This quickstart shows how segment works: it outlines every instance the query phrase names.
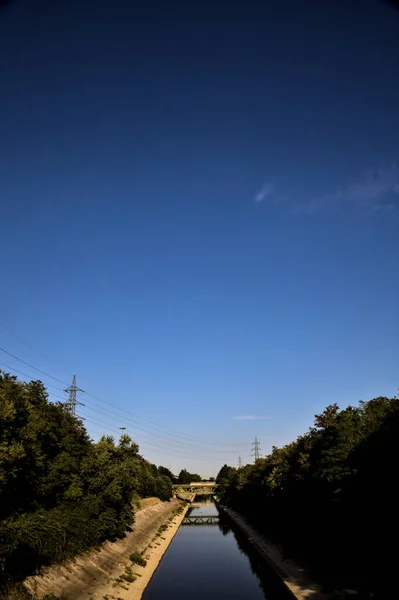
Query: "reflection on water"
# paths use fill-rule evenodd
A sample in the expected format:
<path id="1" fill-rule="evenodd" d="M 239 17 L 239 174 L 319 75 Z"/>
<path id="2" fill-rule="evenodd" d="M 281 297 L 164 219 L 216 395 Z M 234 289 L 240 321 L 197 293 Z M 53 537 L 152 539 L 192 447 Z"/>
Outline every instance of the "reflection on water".
<path id="1" fill-rule="evenodd" d="M 204 497 L 193 503 L 186 515 L 192 516 L 209 515 L 219 515 L 219 523 L 212 525 L 182 525 L 179 529 L 143 596 L 143 600 L 188 600 L 218 599 L 273 600 L 287 600 L 287 593 L 275 574 L 268 569 L 260 560 L 244 537 L 240 534 L 227 516 L 219 510 L 210 498 Z"/>
<path id="2" fill-rule="evenodd" d="M 209 515 L 218 515 L 218 510 L 213 500 L 210 496 L 199 496 L 191 505 L 189 509 L 186 514 L 194 516 Z"/>

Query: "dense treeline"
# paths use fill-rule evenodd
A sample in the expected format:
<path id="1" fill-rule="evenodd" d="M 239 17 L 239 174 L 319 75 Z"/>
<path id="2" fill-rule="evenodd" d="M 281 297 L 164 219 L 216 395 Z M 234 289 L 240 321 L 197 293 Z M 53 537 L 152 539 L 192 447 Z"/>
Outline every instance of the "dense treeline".
<path id="1" fill-rule="evenodd" d="M 70 414 L 63 405 L 49 402 L 42 382 L 21 383 L 14 377 L 0 371 L 0 586 L 33 572 L 41 565 L 69 557 L 104 541 L 122 536 L 135 519 L 132 506 L 140 497 L 157 496 L 163 500 L 171 499 L 172 491 L 170 478 L 161 473 L 158 468 L 139 455 L 139 447 L 126 435 L 122 435 L 117 445 L 112 437 L 105 436 L 95 444 L 89 437 L 81 422 Z"/>
<path id="2" fill-rule="evenodd" d="M 314 570 L 328 587 L 347 587 L 357 590 L 366 597 L 381 598 L 397 597 L 393 593 L 396 571 L 396 542 L 398 530 L 398 508 L 397 473 L 399 454 L 399 399 L 380 397 L 340 411 L 336 404 L 327 407 L 323 413 L 315 417 L 315 426 L 295 441 L 281 448 L 274 447 L 270 455 L 240 469 L 223 467 L 218 477 L 222 490 L 222 500 L 248 517 L 262 532 L 281 545 L 286 552 Z"/>
<path id="3" fill-rule="evenodd" d="M 182 469 L 179 474 L 177 481 L 177 483 L 184 484 L 189 484 L 195 482 L 200 482 L 202 478 L 201 477 L 200 475 L 193 473 L 188 472 L 186 469 Z"/>
<path id="4" fill-rule="evenodd" d="M 182 469 L 177 477 L 167 468 L 160 465 L 158 468 L 161 475 L 163 475 L 169 478 L 172 484 L 189 484 L 193 482 L 198 482 L 202 479 L 200 475 L 188 472 L 186 469 Z"/>
<path id="5" fill-rule="evenodd" d="M 165 467 L 161 466 L 159 466 L 158 469 L 160 474 L 166 476 L 171 482 L 173 484 L 177 483 L 177 479 L 169 469 Z"/>

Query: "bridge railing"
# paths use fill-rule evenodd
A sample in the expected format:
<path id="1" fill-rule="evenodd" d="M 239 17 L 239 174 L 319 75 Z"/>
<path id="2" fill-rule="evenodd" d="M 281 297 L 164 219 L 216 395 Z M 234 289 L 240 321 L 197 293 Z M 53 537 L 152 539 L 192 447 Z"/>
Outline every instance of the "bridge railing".
<path id="1" fill-rule="evenodd" d="M 198 515 L 194 516 L 185 516 L 182 522 L 183 525 L 207 525 L 214 524 L 218 523 L 219 519 L 218 515 Z"/>
<path id="2" fill-rule="evenodd" d="M 186 491 L 196 493 L 207 493 L 211 494 L 215 492 L 217 488 L 216 484 L 195 485 L 191 484 L 175 484 L 172 489 L 176 492 L 181 491 Z"/>

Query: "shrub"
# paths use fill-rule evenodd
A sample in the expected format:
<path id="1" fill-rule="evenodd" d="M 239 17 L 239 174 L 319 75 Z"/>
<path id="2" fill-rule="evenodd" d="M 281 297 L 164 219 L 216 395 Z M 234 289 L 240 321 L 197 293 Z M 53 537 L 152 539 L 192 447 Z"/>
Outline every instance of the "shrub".
<path id="1" fill-rule="evenodd" d="M 146 559 L 139 553 L 137 552 L 133 552 L 129 557 L 130 560 L 134 563 L 140 566 L 145 567 L 147 563 Z"/>

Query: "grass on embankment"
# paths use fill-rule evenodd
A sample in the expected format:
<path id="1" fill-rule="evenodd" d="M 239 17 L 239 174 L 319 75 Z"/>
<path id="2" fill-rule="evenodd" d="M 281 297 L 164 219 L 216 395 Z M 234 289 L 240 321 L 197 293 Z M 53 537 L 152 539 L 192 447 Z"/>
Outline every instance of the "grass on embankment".
<path id="1" fill-rule="evenodd" d="M 159 498 L 155 497 L 149 497 L 147 498 L 139 499 L 136 504 L 136 510 L 141 510 L 149 507 L 159 503 L 161 501 Z"/>

